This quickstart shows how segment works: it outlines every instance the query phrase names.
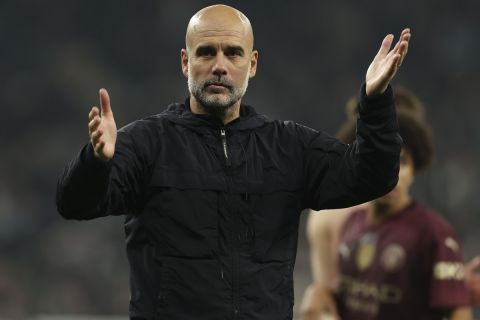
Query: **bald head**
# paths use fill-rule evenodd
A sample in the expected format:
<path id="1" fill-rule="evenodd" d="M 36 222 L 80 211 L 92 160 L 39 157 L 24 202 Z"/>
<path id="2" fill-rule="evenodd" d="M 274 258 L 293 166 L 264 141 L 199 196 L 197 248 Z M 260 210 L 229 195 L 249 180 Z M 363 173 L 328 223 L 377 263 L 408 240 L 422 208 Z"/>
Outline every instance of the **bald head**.
<path id="1" fill-rule="evenodd" d="M 186 37 L 186 49 L 181 49 L 181 56 L 182 72 L 187 78 L 190 95 L 190 107 L 193 113 L 207 113 L 219 117 L 225 124 L 239 117 L 241 100 L 247 90 L 249 79 L 255 76 L 257 67 L 258 51 L 253 49 L 253 35 L 252 28 L 248 19 L 243 13 L 231 7 L 224 5 L 214 5 L 202 9 L 191 18 L 187 28 Z"/>
<path id="2" fill-rule="evenodd" d="M 214 5 L 202 9 L 195 14 L 190 20 L 187 28 L 186 37 L 186 48 L 188 52 L 191 49 L 199 39 L 206 39 L 221 35 L 227 34 L 232 37 L 242 39 L 245 43 L 247 49 L 253 50 L 253 31 L 249 19 L 240 11 L 232 7 L 224 5 Z"/>

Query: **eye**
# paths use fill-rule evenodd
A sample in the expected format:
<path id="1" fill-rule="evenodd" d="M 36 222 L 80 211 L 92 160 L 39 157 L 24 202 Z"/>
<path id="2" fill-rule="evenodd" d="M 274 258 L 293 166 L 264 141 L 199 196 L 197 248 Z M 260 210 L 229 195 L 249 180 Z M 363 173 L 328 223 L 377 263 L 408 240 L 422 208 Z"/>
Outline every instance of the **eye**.
<path id="1" fill-rule="evenodd" d="M 243 49 L 239 47 L 230 47 L 225 50 L 225 55 L 229 57 L 242 57 L 244 53 Z"/>
<path id="2" fill-rule="evenodd" d="M 205 57 L 214 56 L 216 55 L 216 51 L 215 48 L 206 46 L 208 47 L 199 47 L 196 51 L 196 55 L 200 57 Z"/>

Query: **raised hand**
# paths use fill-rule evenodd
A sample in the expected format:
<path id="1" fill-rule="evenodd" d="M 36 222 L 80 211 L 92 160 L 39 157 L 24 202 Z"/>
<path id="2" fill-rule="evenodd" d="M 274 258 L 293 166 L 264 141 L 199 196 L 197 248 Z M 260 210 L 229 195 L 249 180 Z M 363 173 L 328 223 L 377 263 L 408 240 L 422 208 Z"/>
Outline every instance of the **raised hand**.
<path id="1" fill-rule="evenodd" d="M 383 93 L 401 65 L 407 53 L 410 39 L 411 37 L 410 29 L 406 28 L 402 32 L 399 39 L 394 48 L 390 50 L 394 37 L 392 34 L 387 35 L 384 39 L 378 52 L 369 67 L 366 74 L 366 92 L 367 96 L 370 96 Z"/>
<path id="2" fill-rule="evenodd" d="M 95 156 L 105 161 L 109 160 L 113 157 L 115 150 L 115 146 L 117 135 L 117 129 L 111 108 L 109 95 L 106 89 L 100 89 L 99 93 L 101 112 L 98 107 L 93 106 L 89 114 L 89 124 L 88 124 L 90 140 L 94 150 Z"/>

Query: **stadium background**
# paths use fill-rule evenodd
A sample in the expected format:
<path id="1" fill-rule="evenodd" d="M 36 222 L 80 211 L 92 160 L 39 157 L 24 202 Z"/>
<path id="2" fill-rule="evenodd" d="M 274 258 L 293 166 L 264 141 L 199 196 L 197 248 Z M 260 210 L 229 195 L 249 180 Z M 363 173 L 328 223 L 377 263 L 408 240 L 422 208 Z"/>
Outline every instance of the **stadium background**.
<path id="1" fill-rule="evenodd" d="M 182 100 L 187 96 L 186 81 L 181 73 L 179 51 L 183 47 L 185 28 L 191 15 L 212 1 L 122 1 L 0 0 L 0 7 L 0 153 L 0 319 L 53 319 L 54 314 L 71 314 L 127 317 L 129 295 L 127 262 L 125 257 L 122 217 L 113 217 L 87 222 L 63 221 L 57 213 L 54 204 L 56 179 L 65 164 L 87 141 L 87 112 L 98 100 L 98 89 L 105 86 L 109 90 L 118 126 L 163 110 L 169 102 Z M 480 131 L 479 127 L 480 53 L 480 2 L 476 0 L 396 1 L 224 1 L 243 11 L 251 20 L 255 34 L 255 46 L 260 52 L 257 77 L 252 81 L 245 101 L 273 118 L 289 119 L 333 133 L 344 118 L 343 105 L 350 96 L 358 91 L 369 64 L 386 32 L 398 35 L 403 27 L 411 26 L 413 36 L 409 55 L 394 82 L 411 88 L 425 102 L 428 117 L 435 131 L 437 155 L 433 168 L 419 177 L 413 193 L 444 215 L 456 228 L 464 245 L 467 260 L 479 253 L 480 191 Z M 310 279 L 305 232 L 301 232 L 295 277 L 296 309 L 300 304 L 304 289 Z"/>

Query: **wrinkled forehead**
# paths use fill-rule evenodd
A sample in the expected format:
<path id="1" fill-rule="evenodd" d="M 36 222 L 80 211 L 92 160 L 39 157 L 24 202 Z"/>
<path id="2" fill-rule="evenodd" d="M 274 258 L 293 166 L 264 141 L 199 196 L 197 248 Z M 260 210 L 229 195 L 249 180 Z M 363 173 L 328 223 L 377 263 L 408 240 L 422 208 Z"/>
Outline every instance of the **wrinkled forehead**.
<path id="1" fill-rule="evenodd" d="M 201 43 L 207 43 L 226 42 L 240 44 L 248 50 L 253 50 L 253 34 L 249 19 L 236 9 L 221 6 L 220 8 L 216 7 L 208 10 L 210 7 L 200 11 L 192 17 L 187 27 L 186 40 L 187 49 L 192 49 Z"/>

